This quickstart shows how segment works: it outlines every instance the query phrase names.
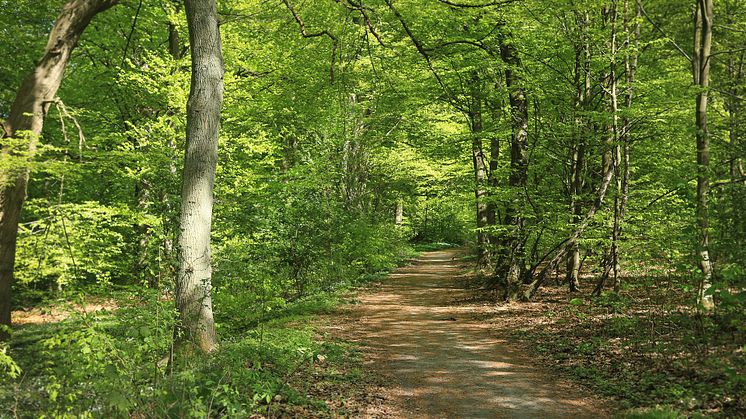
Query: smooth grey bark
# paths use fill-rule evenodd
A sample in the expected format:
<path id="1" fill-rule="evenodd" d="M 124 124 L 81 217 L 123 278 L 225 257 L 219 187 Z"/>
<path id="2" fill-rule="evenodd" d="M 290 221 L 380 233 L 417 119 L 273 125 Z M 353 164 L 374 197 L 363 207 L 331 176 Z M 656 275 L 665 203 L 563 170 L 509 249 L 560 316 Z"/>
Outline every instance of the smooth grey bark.
<path id="1" fill-rule="evenodd" d="M 610 25 L 610 36 L 609 47 L 611 59 L 609 65 L 608 81 L 609 86 L 606 92 L 610 103 L 612 118 L 609 135 L 606 142 L 607 148 L 604 154 L 604 170 L 613 170 L 616 181 L 616 189 L 614 197 L 614 218 L 611 236 L 611 243 L 607 252 L 603 272 L 594 290 L 594 295 L 600 295 L 603 290 L 608 279 L 613 273 L 616 279 L 618 270 L 617 262 L 618 258 L 618 234 L 620 230 L 619 212 L 621 201 L 622 180 L 620 175 L 621 153 L 619 126 L 619 98 L 617 74 L 617 55 L 618 51 L 617 36 L 617 27 L 618 15 L 617 4 L 614 0 L 608 9 L 607 15 Z"/>
<path id="2" fill-rule="evenodd" d="M 3 125 L 3 138 L 12 140 L 17 146 L 11 146 L 4 142 L 0 154 L 5 161 L 14 160 L 11 164 L 0 166 L 0 324 L 10 326 L 11 320 L 11 295 L 14 272 L 16 245 L 20 215 L 25 200 L 30 173 L 28 162 L 35 153 L 38 139 L 42 131 L 45 117 L 50 106 L 54 101 L 72 52 L 77 45 L 81 35 L 95 16 L 116 4 L 119 0 L 71 0 L 65 4 L 51 29 L 46 47 L 34 70 L 24 79 L 11 106 L 9 117 Z"/>
<path id="3" fill-rule="evenodd" d="M 699 88 L 696 98 L 696 150 L 697 170 L 696 211 L 698 264 L 702 273 L 702 279 L 699 285 L 698 302 L 706 310 L 712 310 L 714 306 L 713 296 L 707 294 L 711 286 L 712 268 L 709 240 L 710 153 L 709 144 L 709 131 L 707 117 L 709 78 L 711 59 L 713 15 L 713 0 L 697 0 L 696 4 L 694 28 L 694 53 L 692 58 L 694 82 Z"/>
<path id="4" fill-rule="evenodd" d="M 212 275 L 210 245 L 215 174 L 216 170 L 221 107 L 223 100 L 223 59 L 216 4 L 215 0 L 184 0 L 191 48 L 191 84 L 187 108 L 186 146 L 181 195 L 182 199 L 180 221 L 180 232 L 178 242 L 179 265 L 176 287 L 176 304 L 180 315 L 182 340 L 192 343 L 204 352 L 212 352 L 218 345 L 212 309 L 211 280 Z"/>
<path id="5" fill-rule="evenodd" d="M 621 265 L 618 244 L 622 236 L 624 223 L 629 197 L 629 186 L 631 174 L 630 163 L 630 149 L 632 125 L 632 121 L 628 114 L 622 117 L 621 138 L 621 151 L 617 145 L 617 155 L 621 165 L 621 177 L 617 185 L 619 198 L 615 207 L 614 238 L 615 243 L 612 262 L 614 267 L 613 272 L 613 288 L 615 292 L 619 292 L 621 285 L 621 279 L 620 275 Z M 639 0 L 635 1 L 634 29 L 630 28 L 631 16 L 629 1 L 624 0 L 624 28 L 626 49 L 624 61 L 626 88 L 624 96 L 626 110 L 631 109 L 633 103 L 635 91 L 634 87 L 638 62 L 641 31 L 640 21 L 642 16 Z"/>

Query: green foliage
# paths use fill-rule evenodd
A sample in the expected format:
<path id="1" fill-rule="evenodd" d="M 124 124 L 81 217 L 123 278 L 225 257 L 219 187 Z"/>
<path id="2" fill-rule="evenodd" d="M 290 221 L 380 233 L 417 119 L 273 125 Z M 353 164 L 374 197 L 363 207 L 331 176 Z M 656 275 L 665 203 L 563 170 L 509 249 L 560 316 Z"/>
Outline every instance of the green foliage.
<path id="1" fill-rule="evenodd" d="M 658 408 L 638 409 L 626 412 L 622 416 L 623 418 L 628 419 L 676 419 L 683 418 L 688 416 L 681 412 L 671 407 L 656 407 Z"/>
<path id="2" fill-rule="evenodd" d="M 123 206 L 108 207 L 95 202 L 84 202 L 77 204 L 62 204 L 50 206 L 46 200 L 31 200 L 27 205 L 27 213 L 37 219 L 23 226 L 18 246 L 17 278 L 20 283 L 30 287 L 52 290 L 70 286 L 77 288 L 95 285 L 107 285 L 114 281 L 126 283 L 131 277 L 131 272 L 137 255 L 132 251 L 138 243 L 130 236 L 133 226 L 147 225 L 150 234 L 159 234 L 160 220 L 152 216 L 136 213 Z"/>
<path id="3" fill-rule="evenodd" d="M 670 45 L 691 45 L 690 11 L 661 0 L 646 2 L 647 20 L 629 15 L 627 25 L 642 24 L 640 42 L 624 40 L 624 18 L 611 25 L 608 1 L 528 0 L 496 7 L 454 7 L 441 2 L 395 1 L 408 32 L 386 2 L 292 2 L 307 32 L 335 35 L 305 37 L 287 8 L 255 0 L 219 1 L 225 61 L 225 101 L 222 117 L 212 245 L 214 306 L 222 347 L 217 355 L 167 367 L 162 358 L 169 353 L 175 316 L 167 300 L 172 299 L 186 103 L 190 79 L 186 21 L 179 1 L 146 0 L 122 3 L 96 18 L 77 46 L 58 95 L 65 105 L 50 106 L 38 153 L 31 161 L 32 177 L 20 227 L 15 271 L 14 308 L 25 307 L 60 298 L 71 301 L 87 293 L 108 294 L 123 287 L 135 295 L 113 313 L 76 314 L 60 324 L 19 328 L 9 347 L 0 346 L 0 368 L 14 383 L 0 391 L 4 403 L 15 398 L 27 412 L 61 416 L 245 416 L 271 413 L 277 396 L 297 404 L 305 403 L 301 390 L 288 384 L 295 371 L 312 368 L 319 355 L 346 351 L 316 341 L 311 330 L 286 328 L 276 323 L 332 310 L 338 290 L 381 275 L 418 249 L 470 243 L 475 235 L 471 102 L 477 95 L 482 101 L 482 151 L 496 162 L 485 202 L 496 207 L 497 224 L 483 230 L 501 241 L 515 232 L 504 220 L 510 208 L 524 219 L 527 265 L 535 264 L 578 226 L 567 205 L 577 199 L 584 212 L 595 199 L 605 156 L 620 140 L 609 136 L 615 123 L 630 119 L 630 194 L 620 243 L 622 273 L 639 279 L 593 300 L 573 296 L 564 312 L 546 313 L 568 324 L 584 323 L 599 309 L 609 316 L 604 331 L 619 339 L 649 325 L 627 314 L 636 301 L 622 293 L 640 285 L 657 292 L 664 288 L 687 294 L 671 312 L 693 304 L 699 279 L 696 263 L 694 125 L 690 66 Z M 731 1 L 716 4 L 716 28 L 710 115 L 713 188 L 710 203 L 716 313 L 697 322 L 675 318 L 679 325 L 699 332 L 681 339 L 690 348 L 708 347 L 707 337 L 738 340 L 746 334 L 746 221 L 742 161 L 746 150 L 743 99 L 746 89 L 743 73 L 744 10 Z M 43 50 L 44 38 L 64 1 L 0 0 L 0 48 L 9 58 L 0 62 L 0 120 L 6 118 L 16 90 Z M 699 385 L 681 386 L 658 371 L 635 376 L 620 370 L 620 379 L 604 385 L 597 367 L 577 367 L 574 372 L 613 393 L 642 404 L 641 389 L 673 403 L 692 397 L 701 383 L 712 383 L 730 394 L 743 390 L 742 365 L 709 361 L 714 375 L 698 374 Z M 530 105 L 527 187 L 510 187 L 513 121 L 505 75 L 520 75 Z M 613 181 L 605 202 L 579 240 L 587 272 L 597 271 L 607 255 L 614 216 L 613 202 L 623 194 Z M 2 140 L 1 174 L 30 164 L 24 133 Z M 563 360 L 606 352 L 608 340 L 560 343 Z M 611 66 L 616 64 L 619 94 L 634 93 L 631 104 L 612 114 L 607 92 Z M 572 197 L 570 157 L 583 145 L 582 190 Z M 516 45 L 523 64 L 509 68 L 499 55 L 504 41 Z M 623 59 L 639 52 L 634 84 L 622 75 Z M 586 71 L 592 85 L 584 102 L 577 98 Z M 647 21 L 663 21 L 666 40 Z M 608 46 L 613 32 L 620 48 L 615 57 Z M 403 206 L 403 223 L 395 225 L 396 206 Z M 661 352 L 673 358 L 675 345 L 661 345 Z M 588 44 L 587 70 L 578 65 Z M 29 381 L 18 381 L 21 366 Z"/>
<path id="4" fill-rule="evenodd" d="M 281 311 L 268 316 L 251 328 L 223 317 L 220 330 L 225 332 L 219 351 L 209 356 L 179 351 L 172 363 L 168 358 L 173 349 L 172 336 L 177 317 L 171 302 L 154 293 L 143 293 L 133 288 L 116 294 L 119 309 L 82 314 L 70 310 L 70 317 L 60 323 L 29 326 L 18 330 L 13 352 L 27 377 L 18 377 L 19 369 L 11 369 L 7 384 L 0 391 L 0 405 L 11 406 L 27 415 L 37 415 L 113 417 L 126 416 L 164 417 L 247 416 L 281 410 L 288 405 L 298 405 L 325 412 L 324 401 L 306 397 L 311 380 L 335 382 L 339 385 L 361 378 L 352 366 L 360 362 L 353 347 L 345 343 L 319 339 L 316 331 L 308 326 L 292 327 L 288 323 L 305 323 L 312 315 L 334 307 L 336 299 L 327 297 L 287 304 Z M 261 313 L 245 311 L 247 318 L 258 318 Z M 0 358 L 5 366 L 7 356 L 4 350 Z"/>
<path id="5" fill-rule="evenodd" d="M 5 379 L 15 379 L 21 374 L 22 370 L 18 365 L 8 353 L 8 349 L 7 344 L 3 342 L 4 343 L 0 343 L 0 375 Z M 7 326 L 3 325 L 0 328 L 7 328 Z M 8 331 L 5 329 L 4 333 Z"/>

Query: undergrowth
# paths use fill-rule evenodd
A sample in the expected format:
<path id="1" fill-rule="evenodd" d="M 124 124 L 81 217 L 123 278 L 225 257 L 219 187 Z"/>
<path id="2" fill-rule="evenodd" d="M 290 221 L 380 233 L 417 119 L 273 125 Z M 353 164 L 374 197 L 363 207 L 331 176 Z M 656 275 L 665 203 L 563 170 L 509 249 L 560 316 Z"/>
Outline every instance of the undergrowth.
<path id="1" fill-rule="evenodd" d="M 69 316 L 62 321 L 16 326 L 8 352 L 21 369 L 16 378 L 8 377 L 0 391 L 0 417 L 127 417 L 146 418 L 177 417 L 182 418 L 276 416 L 323 417 L 345 415 L 346 408 L 332 394 L 350 397 L 361 380 L 360 361 L 354 344 L 323 337 L 313 325 L 317 315 L 332 312 L 341 301 L 340 296 L 349 286 L 380 278 L 385 270 L 342 281 L 335 288 L 281 303 L 250 305 L 235 298 L 217 294 L 217 324 L 221 340 L 219 349 L 210 356 L 178 353 L 172 358 L 173 331 L 178 318 L 169 295 L 140 289 L 107 294 L 114 308 L 87 313 L 75 309 L 86 305 L 85 298 L 67 303 Z M 400 254 L 402 260 L 415 254 L 410 251 Z"/>
<path id="2" fill-rule="evenodd" d="M 697 311 L 690 293 L 674 281 L 663 284 L 651 285 L 650 280 L 634 281 L 618 294 L 608 293 L 596 298 L 570 296 L 558 298 L 565 291 L 551 286 L 539 301 L 546 305 L 542 310 L 531 312 L 530 316 L 539 321 L 525 321 L 515 336 L 531 345 L 538 354 L 602 394 L 617 399 L 623 409 L 630 409 L 621 417 L 640 418 L 669 418 L 709 416 L 732 417 L 746 417 L 746 359 L 744 355 L 744 313 L 735 313 L 721 301 L 715 314 L 703 315 Z"/>

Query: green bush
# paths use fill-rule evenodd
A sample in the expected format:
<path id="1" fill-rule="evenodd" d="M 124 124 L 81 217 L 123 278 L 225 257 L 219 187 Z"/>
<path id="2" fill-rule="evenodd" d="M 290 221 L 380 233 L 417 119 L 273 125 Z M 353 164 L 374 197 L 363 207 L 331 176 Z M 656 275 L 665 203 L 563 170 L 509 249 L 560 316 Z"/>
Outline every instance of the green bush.
<path id="1" fill-rule="evenodd" d="M 134 212 L 124 206 L 107 206 L 94 202 L 55 205 L 49 206 L 47 200 L 30 200 L 25 209 L 33 221 L 24 224 L 19 233 L 16 277 L 19 283 L 30 288 L 57 289 L 95 285 L 132 282 L 132 273 L 137 256 L 134 250 L 137 238 L 132 235 L 133 226 L 144 225 L 156 233 L 161 224 L 157 218 Z"/>

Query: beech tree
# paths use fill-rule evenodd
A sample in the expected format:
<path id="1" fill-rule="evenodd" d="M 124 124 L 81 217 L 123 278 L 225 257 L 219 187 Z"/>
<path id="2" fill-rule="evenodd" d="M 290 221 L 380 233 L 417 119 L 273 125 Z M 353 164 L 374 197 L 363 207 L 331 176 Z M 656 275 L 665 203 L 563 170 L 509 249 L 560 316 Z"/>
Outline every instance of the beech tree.
<path id="1" fill-rule="evenodd" d="M 186 148 L 182 180 L 180 230 L 178 243 L 179 267 L 176 288 L 176 304 L 180 314 L 181 324 L 186 339 L 195 344 L 204 352 L 212 352 L 218 345 L 212 308 L 212 273 L 210 245 L 215 177 L 216 170 L 221 107 L 223 99 L 223 59 L 216 4 L 214 0 L 185 0 L 185 7 L 188 23 L 192 66 L 191 85 L 187 107 L 187 125 Z"/>
<path id="2" fill-rule="evenodd" d="M 105 416 L 280 416 L 295 409 L 305 390 L 305 379 L 330 347 L 309 329 L 294 333 L 296 312 L 324 310 L 331 295 L 390 271 L 423 249 L 454 247 L 471 268 L 473 304 L 501 304 L 501 318 L 534 298 L 547 316 L 529 327 L 573 327 L 573 334 L 543 333 L 545 346 L 597 371 L 644 370 L 645 364 L 626 361 L 650 352 L 661 368 L 640 379 L 662 389 L 649 399 L 687 409 L 695 396 L 705 414 L 742 408 L 738 370 L 746 300 L 746 140 L 746 10 L 743 0 L 688 0 L 688 8 L 666 0 L 331 0 L 266 2 L 262 0 L 122 0 L 109 11 L 115 0 L 0 0 L 0 47 L 10 59 L 0 60 L 0 309 L 3 323 L 19 318 L 12 338 L 0 343 L 0 371 L 17 375 L 0 389 L 0 403 L 30 416 L 98 415 Z M 412 301 L 427 302 L 435 280 L 460 258 L 438 257 L 412 283 Z M 637 374 L 623 374 L 606 389 L 635 388 Z M 38 311 L 55 313 L 55 322 L 26 326 Z M 331 368 L 349 359 L 329 352 L 326 361 Z M 700 400 L 701 383 L 721 382 Z M 684 372 L 695 360 L 708 368 Z M 179 362 L 163 365 L 166 354 L 176 355 Z M 690 385 L 669 377 L 695 378 Z"/>
<path id="3" fill-rule="evenodd" d="M 43 54 L 35 68 L 23 81 L 17 92 L 7 120 L 2 124 L 3 132 L 2 151 L 3 163 L 0 167 L 0 324 L 10 326 L 11 318 L 11 291 L 14 275 L 16 248 L 19 221 L 26 196 L 30 172 L 28 163 L 34 156 L 48 110 L 53 105 L 71 55 L 86 28 L 97 14 L 106 10 L 116 4 L 119 0 L 72 0 L 64 5 L 52 28 Z"/>
<path id="4" fill-rule="evenodd" d="M 710 84 L 710 73 L 712 52 L 713 22 L 713 0 L 697 0 L 694 16 L 694 43 L 692 65 L 692 71 L 695 85 L 699 88 L 696 98 L 696 150 L 697 172 L 696 215 L 698 242 L 697 252 L 699 258 L 698 262 L 703 278 L 699 286 L 699 301 L 706 310 L 714 309 L 714 301 L 709 291 L 712 279 L 712 264 L 710 250 L 710 218 L 709 214 L 710 190 L 710 133 L 707 116 L 708 108 L 708 91 Z"/>
<path id="5" fill-rule="evenodd" d="M 500 42 L 501 57 L 506 66 L 505 73 L 505 85 L 509 95 L 511 130 L 510 165 L 509 186 L 512 190 L 511 202 L 507 205 L 505 223 L 509 229 L 504 260 L 498 262 L 499 269 L 497 274 L 504 279 L 506 290 L 505 299 L 511 300 L 517 297 L 520 282 L 523 280 L 525 267 L 525 243 L 526 237 L 524 207 L 529 165 L 528 152 L 529 147 L 528 130 L 528 100 L 522 75 L 521 60 L 511 38 L 508 36 Z"/>

